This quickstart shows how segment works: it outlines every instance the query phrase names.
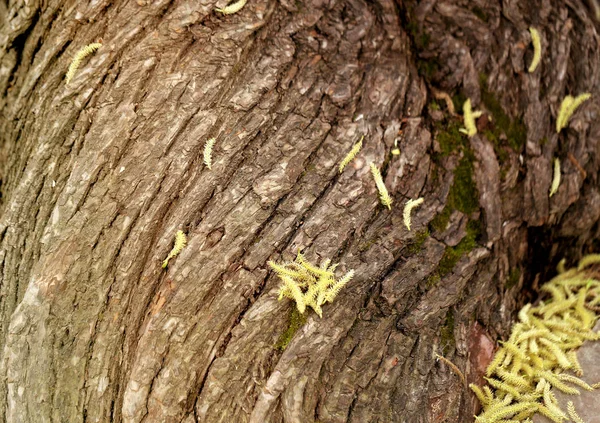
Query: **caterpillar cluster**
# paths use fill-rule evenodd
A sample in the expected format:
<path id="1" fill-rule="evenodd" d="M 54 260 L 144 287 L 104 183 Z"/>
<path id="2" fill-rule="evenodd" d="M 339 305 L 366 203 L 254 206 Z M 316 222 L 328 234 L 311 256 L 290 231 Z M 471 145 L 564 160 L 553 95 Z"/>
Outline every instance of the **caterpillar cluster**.
<path id="1" fill-rule="evenodd" d="M 600 303 L 600 282 L 592 277 L 586 270 L 587 266 L 600 262 L 600 254 L 582 258 L 577 269 L 564 271 L 540 288 L 551 297 L 537 306 L 528 304 L 518 313 L 519 323 L 514 325 L 509 338 L 496 353 L 486 372 L 488 386 L 481 388 L 471 383 L 471 388 L 482 404 L 483 412 L 474 419 L 479 423 L 492 423 L 509 421 L 520 422 L 531 422 L 530 418 L 536 413 L 542 414 L 554 422 L 561 423 L 571 418 L 574 422 L 582 422 L 571 403 L 568 407 L 568 416 L 559 406 L 551 389 L 557 389 L 568 394 L 579 394 L 579 388 L 592 391 L 599 385 L 591 385 L 579 378 L 583 373 L 575 351 L 586 340 L 599 340 L 600 335 L 591 331 L 598 317 L 593 311 Z M 577 376 L 563 372 L 568 370 L 574 371 Z"/>
<path id="2" fill-rule="evenodd" d="M 562 102 L 560 107 L 559 112 L 556 123 L 556 130 L 559 134 L 561 130 L 567 126 L 569 120 L 575 111 L 582 103 L 586 101 L 591 97 L 591 93 L 585 93 L 575 97 L 569 95 L 564 98 Z"/>
<path id="3" fill-rule="evenodd" d="M 283 282 L 279 291 L 279 300 L 286 298 L 293 299 L 296 303 L 298 311 L 302 314 L 306 311 L 306 307 L 311 307 L 322 318 L 322 305 L 328 302 L 332 302 L 340 291 L 352 278 L 355 272 L 351 270 L 338 280 L 335 277 L 334 271 L 338 265 L 336 264 L 331 265 L 330 260 L 326 260 L 319 266 L 314 265 L 307 261 L 299 250 L 295 261 L 279 264 L 270 261 L 268 264 L 275 272 Z"/>

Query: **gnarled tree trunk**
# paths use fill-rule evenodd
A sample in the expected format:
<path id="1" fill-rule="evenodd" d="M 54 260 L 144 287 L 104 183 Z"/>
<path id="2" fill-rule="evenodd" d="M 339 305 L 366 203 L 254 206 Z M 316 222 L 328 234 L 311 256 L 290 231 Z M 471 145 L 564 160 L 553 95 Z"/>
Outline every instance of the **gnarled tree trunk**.
<path id="1" fill-rule="evenodd" d="M 227 16 L 215 12 L 215 0 L 15 1 L 0 4 L 1 215 L 0 420 L 8 422 L 468 422 L 478 406 L 461 381 L 435 354 L 451 359 L 471 382 L 479 382 L 497 337 L 506 334 L 514 310 L 526 300 L 525 289 L 544 278 L 563 253 L 573 259 L 594 245 L 600 213 L 598 142 L 599 39 L 593 10 L 580 0 L 378 1 L 353 0 L 301 1 L 250 0 L 240 12 Z M 313 263 L 328 258 L 340 263 L 339 273 L 353 268 L 357 275 L 320 317 L 311 311 L 300 317 L 289 300 L 277 301 L 279 281 L 266 262 L 291 259 L 300 247 Z M 581 107 L 559 136 L 553 127 L 562 97 L 588 91 L 595 96 Z M 450 96 L 459 108 L 467 97 L 483 112 L 477 136 L 463 136 Z M 63 77 L 76 51 L 100 38 L 103 44 L 96 54 L 85 59 L 70 84 Z M 380 168 L 394 201 L 391 211 L 381 206 L 369 168 L 371 162 Z M 542 37 L 542 63 L 534 73 L 526 72 L 533 54 L 527 27 L 536 26 Z M 179 228 L 187 234 L 188 246 L 163 269 L 161 265 Z M 423 196 L 424 204 L 414 210 L 410 232 L 402 222 L 405 201 Z M 341 175 L 338 163 L 364 134 L 364 148 Z M 548 196 L 555 156 L 561 161 L 562 181 L 556 196 Z M 216 137 L 211 171 L 201 163 L 205 141 Z"/>

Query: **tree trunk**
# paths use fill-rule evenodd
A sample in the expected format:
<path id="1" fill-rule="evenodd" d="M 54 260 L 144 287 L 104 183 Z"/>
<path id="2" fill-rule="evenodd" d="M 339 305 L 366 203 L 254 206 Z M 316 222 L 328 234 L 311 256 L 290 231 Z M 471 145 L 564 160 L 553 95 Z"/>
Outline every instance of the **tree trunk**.
<path id="1" fill-rule="evenodd" d="M 0 4 L 1 215 L 0 420 L 8 422 L 324 422 L 466 422 L 477 410 L 477 403 L 458 376 L 435 354 L 451 359 L 470 382 L 479 382 L 497 339 L 507 333 L 514 313 L 564 254 L 573 260 L 594 246 L 600 214 L 598 89 L 600 68 L 595 1 L 569 0 L 322 1 L 252 0 L 236 15 L 217 14 L 215 0 L 15 1 Z M 299 248 L 314 264 L 330 257 L 341 273 L 354 268 L 356 276 L 319 317 L 310 310 L 300 316 L 291 300 L 278 301 L 279 282 L 266 263 L 292 259 Z M 556 135 L 555 120 L 563 97 L 590 91 L 594 96 L 577 110 L 567 129 Z M 468 98 L 482 114 L 475 137 L 460 134 L 461 118 L 452 112 Z M 101 39 L 102 47 L 84 60 L 69 85 L 63 78 L 76 51 Z M 394 203 L 390 211 L 380 204 L 369 163 L 379 166 Z M 542 37 L 542 62 L 533 73 L 526 72 L 533 55 L 528 27 L 537 27 Z M 162 269 L 177 229 L 187 233 L 188 245 Z M 337 164 L 364 134 L 364 148 L 340 175 Z M 420 196 L 425 202 L 413 211 L 411 231 L 403 223 L 404 203 Z M 554 158 L 560 158 L 562 178 L 557 194 L 549 197 Z M 216 137 L 211 170 L 202 164 L 205 141 Z"/>

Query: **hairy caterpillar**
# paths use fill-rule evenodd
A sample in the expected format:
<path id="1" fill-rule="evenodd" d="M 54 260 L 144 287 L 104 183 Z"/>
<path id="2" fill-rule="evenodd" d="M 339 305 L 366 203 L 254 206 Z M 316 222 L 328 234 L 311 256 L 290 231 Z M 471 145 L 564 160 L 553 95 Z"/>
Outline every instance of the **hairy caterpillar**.
<path id="1" fill-rule="evenodd" d="M 582 270 L 586 267 L 592 264 L 599 263 L 600 261 L 600 254 L 590 254 L 579 261 L 577 270 Z"/>
<path id="2" fill-rule="evenodd" d="M 331 286 L 325 295 L 325 301 L 328 302 L 333 302 L 333 301 L 341 289 L 353 278 L 354 274 L 354 270 L 351 270 L 345 275 L 337 282 Z"/>
<path id="3" fill-rule="evenodd" d="M 525 324 L 529 324 L 530 320 L 529 319 L 528 313 L 532 305 L 528 303 L 519 311 L 518 316 L 519 320 L 523 323 Z"/>
<path id="4" fill-rule="evenodd" d="M 279 299 L 280 301 L 283 297 L 287 297 L 296 301 L 297 308 L 300 313 L 304 313 L 306 307 L 304 299 L 303 294 L 299 286 L 290 278 L 286 276 L 280 276 L 284 282 L 284 285 L 280 288 L 280 292 Z"/>
<path id="5" fill-rule="evenodd" d="M 533 56 L 532 61 L 528 69 L 529 74 L 530 73 L 534 72 L 541 60 L 541 41 L 539 33 L 536 28 L 530 27 L 529 29 L 531 36 L 534 52 Z"/>
<path id="6" fill-rule="evenodd" d="M 381 174 L 379 170 L 374 163 L 370 164 L 372 174 L 376 184 L 378 190 L 381 203 L 389 209 L 391 209 L 392 200 L 383 181 Z"/>
<path id="7" fill-rule="evenodd" d="M 474 136 L 477 132 L 477 128 L 474 120 L 482 115 L 482 111 L 472 111 L 471 100 L 467 99 L 463 105 L 463 112 L 464 124 L 466 129 L 461 129 L 460 131 L 466 134 L 470 137 Z"/>
<path id="8" fill-rule="evenodd" d="M 233 14 L 239 11 L 244 7 L 247 2 L 247 0 L 238 0 L 237 2 L 229 4 L 229 5 L 223 8 L 220 8 L 214 9 L 218 12 L 222 13 L 226 15 Z"/>
<path id="9" fill-rule="evenodd" d="M 557 417 L 564 419 L 568 419 L 567 415 L 558 407 L 556 398 L 550 391 L 550 385 L 547 384 L 544 388 L 544 395 L 543 393 L 544 403 L 545 407 L 553 414 Z"/>
<path id="10" fill-rule="evenodd" d="M 586 382 L 579 378 L 575 376 L 568 374 L 564 373 L 562 374 L 558 374 L 557 376 L 560 380 L 569 382 L 579 386 L 584 389 L 588 391 L 593 391 L 595 387 L 593 387 Z"/>
<path id="11" fill-rule="evenodd" d="M 344 158 L 339 165 L 339 173 L 342 173 L 344 169 L 356 156 L 359 152 L 362 147 L 364 136 L 362 136 L 360 140 L 356 143 Z"/>
<path id="12" fill-rule="evenodd" d="M 561 104 L 558 115 L 556 123 L 556 130 L 559 134 L 561 130 L 567 126 L 569 120 L 576 109 L 584 102 L 591 98 L 591 93 L 585 93 L 580 95 L 575 98 L 569 95 L 564 98 Z"/>
<path id="13" fill-rule="evenodd" d="M 478 386 L 472 383 L 468 385 L 470 386 L 469 387 L 474 393 L 484 408 L 488 406 L 490 401 L 489 400 L 484 394 Z"/>
<path id="14" fill-rule="evenodd" d="M 186 236 L 182 230 L 178 230 L 175 237 L 174 247 L 172 249 L 165 260 L 163 261 L 162 268 L 166 268 L 170 259 L 178 255 L 182 249 L 186 246 L 187 240 Z"/>
<path id="15" fill-rule="evenodd" d="M 569 415 L 571 419 L 574 423 L 584 423 L 583 419 L 578 415 L 575 409 L 574 404 L 572 401 L 568 401 L 567 406 L 567 410 Z"/>
<path id="16" fill-rule="evenodd" d="M 72 61 L 67 71 L 65 79 L 68 85 L 72 79 L 77 71 L 83 59 L 87 56 L 93 53 L 101 47 L 103 43 L 97 42 L 83 47 L 77 52 Z"/>
<path id="17" fill-rule="evenodd" d="M 203 157 L 204 159 L 204 163 L 208 168 L 209 170 L 212 169 L 212 152 L 215 141 L 215 138 L 210 138 L 206 143 L 204 149 Z"/>
<path id="18" fill-rule="evenodd" d="M 554 173 L 549 193 L 549 197 L 553 196 L 558 190 L 560 183 L 561 179 L 561 175 L 560 162 L 558 158 L 555 158 L 554 163 Z"/>
<path id="19" fill-rule="evenodd" d="M 506 355 L 506 350 L 502 348 L 496 352 L 496 353 L 494 358 L 487 368 L 486 370 L 486 374 L 488 377 L 492 376 L 492 375 L 496 369 L 500 366 L 504 359 Z"/>
<path id="20" fill-rule="evenodd" d="M 406 227 L 410 232 L 411 228 L 411 213 L 414 208 L 417 207 L 423 203 L 424 199 L 422 197 L 415 200 L 412 199 L 408 200 L 404 208 L 403 215 L 403 220 Z"/>

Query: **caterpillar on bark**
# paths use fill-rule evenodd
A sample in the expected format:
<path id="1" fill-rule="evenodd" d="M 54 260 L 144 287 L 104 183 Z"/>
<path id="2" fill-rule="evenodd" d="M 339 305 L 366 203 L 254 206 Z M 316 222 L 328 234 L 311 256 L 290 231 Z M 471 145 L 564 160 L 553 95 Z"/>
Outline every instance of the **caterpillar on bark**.
<path id="1" fill-rule="evenodd" d="M 203 157 L 204 159 L 204 163 L 208 168 L 210 171 L 212 168 L 212 151 L 214 146 L 215 140 L 215 138 L 210 138 L 206 143 L 204 149 Z"/>
<path id="2" fill-rule="evenodd" d="M 186 236 L 182 230 L 178 230 L 175 237 L 174 245 L 172 249 L 165 260 L 163 261 L 162 268 L 166 268 L 170 259 L 178 255 L 185 246 L 186 246 L 187 240 Z"/>
<path id="3" fill-rule="evenodd" d="M 531 36 L 534 52 L 533 56 L 532 61 L 528 69 L 529 74 L 530 73 L 534 72 L 541 60 L 541 41 L 539 33 L 536 28 L 530 27 L 529 29 Z"/>
<path id="4" fill-rule="evenodd" d="M 392 200 L 383 181 L 380 171 L 374 163 L 370 164 L 371 171 L 377 187 L 379 194 L 380 202 L 389 209 L 391 209 Z"/>
<path id="5" fill-rule="evenodd" d="M 569 120 L 577 108 L 584 102 L 591 98 L 591 93 L 585 93 L 575 97 L 575 98 L 569 95 L 564 98 L 562 102 L 560 107 L 559 112 L 556 123 L 556 130 L 559 134 L 561 130 L 567 126 Z"/>
<path id="6" fill-rule="evenodd" d="M 233 14 L 239 11 L 244 7 L 247 2 L 247 0 L 239 0 L 236 2 L 232 3 L 227 6 L 223 8 L 219 8 L 215 9 L 216 11 L 224 14 L 225 15 Z"/>
<path id="7" fill-rule="evenodd" d="M 82 48 L 77 52 L 72 61 L 69 67 L 65 78 L 66 84 L 69 84 L 72 79 L 77 71 L 83 59 L 97 50 L 102 46 L 102 43 L 96 42 L 97 43 L 92 43 Z"/>

